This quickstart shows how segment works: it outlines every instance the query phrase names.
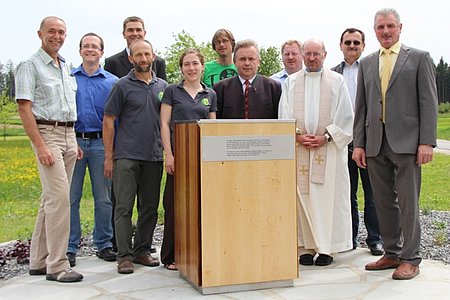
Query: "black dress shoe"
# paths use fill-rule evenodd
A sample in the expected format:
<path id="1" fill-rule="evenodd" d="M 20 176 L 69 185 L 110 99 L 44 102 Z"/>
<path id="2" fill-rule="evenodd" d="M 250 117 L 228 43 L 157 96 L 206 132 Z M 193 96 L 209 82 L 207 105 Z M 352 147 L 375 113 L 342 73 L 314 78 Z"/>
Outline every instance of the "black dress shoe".
<path id="1" fill-rule="evenodd" d="M 302 254 L 304 255 L 300 255 L 299 262 L 302 265 L 313 265 L 313 260 L 314 256 L 310 254 Z"/>
<path id="2" fill-rule="evenodd" d="M 333 260 L 334 259 L 330 256 L 325 254 L 319 254 L 318 258 L 316 259 L 315 264 L 317 266 L 325 266 L 330 265 Z"/>
<path id="3" fill-rule="evenodd" d="M 372 255 L 376 256 L 380 256 L 384 254 L 384 249 L 382 244 L 380 243 L 377 243 L 370 245 L 369 248 Z"/>
<path id="4" fill-rule="evenodd" d="M 99 251 L 96 253 L 97 257 L 106 261 L 116 261 L 117 257 L 117 253 L 112 250 L 112 248 L 106 248 Z"/>
<path id="5" fill-rule="evenodd" d="M 150 253 L 156 253 L 157 251 L 156 247 L 152 245 L 150 249 Z"/>
<path id="6" fill-rule="evenodd" d="M 76 255 L 75 253 L 67 252 L 66 254 L 69 261 L 70 267 L 72 267 L 76 266 Z"/>

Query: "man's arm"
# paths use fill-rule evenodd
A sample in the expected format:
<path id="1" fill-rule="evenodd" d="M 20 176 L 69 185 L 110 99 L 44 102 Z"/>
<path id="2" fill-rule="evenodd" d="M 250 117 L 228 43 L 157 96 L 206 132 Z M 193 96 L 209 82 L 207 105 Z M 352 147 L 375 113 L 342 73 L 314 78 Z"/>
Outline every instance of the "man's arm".
<path id="1" fill-rule="evenodd" d="M 429 53 L 426 53 L 419 65 L 418 91 L 420 115 L 420 123 L 419 144 L 417 152 L 417 164 L 420 166 L 432 161 L 433 155 L 433 148 L 436 144 L 436 133 L 437 121 L 438 101 L 435 76 L 435 67 Z"/>
<path id="2" fill-rule="evenodd" d="M 113 151 L 114 141 L 115 129 L 114 124 L 116 117 L 112 115 L 106 115 L 105 113 L 103 120 L 103 139 L 105 155 L 104 168 L 104 176 L 108 178 L 112 178 L 113 172 Z"/>
<path id="3" fill-rule="evenodd" d="M 18 112 L 23 124 L 23 126 L 28 136 L 35 147 L 39 162 L 44 165 L 53 165 L 55 162 L 53 154 L 47 146 L 41 136 L 37 127 L 36 121 L 32 111 L 32 101 L 25 99 L 17 99 L 18 107 Z"/>

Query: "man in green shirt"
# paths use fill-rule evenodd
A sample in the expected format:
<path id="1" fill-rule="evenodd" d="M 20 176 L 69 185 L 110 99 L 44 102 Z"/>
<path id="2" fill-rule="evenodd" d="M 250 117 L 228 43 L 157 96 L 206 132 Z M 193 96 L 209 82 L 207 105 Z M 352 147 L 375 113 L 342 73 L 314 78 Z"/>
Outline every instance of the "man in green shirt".
<path id="1" fill-rule="evenodd" d="M 205 63 L 205 68 L 204 72 L 203 81 L 208 87 L 212 88 L 215 83 L 223 79 L 232 77 L 238 74 L 235 66 L 232 60 L 232 55 L 234 48 L 235 44 L 235 40 L 233 35 L 228 29 L 224 29 L 217 30 L 212 39 L 212 46 L 218 55 L 218 59 Z"/>

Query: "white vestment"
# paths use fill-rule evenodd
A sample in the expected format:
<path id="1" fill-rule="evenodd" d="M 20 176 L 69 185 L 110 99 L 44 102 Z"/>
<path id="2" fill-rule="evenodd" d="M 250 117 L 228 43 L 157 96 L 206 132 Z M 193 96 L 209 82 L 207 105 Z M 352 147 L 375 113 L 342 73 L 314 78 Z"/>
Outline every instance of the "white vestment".
<path id="1" fill-rule="evenodd" d="M 279 119 L 299 119 L 294 116 L 294 101 L 304 101 L 304 124 L 297 124 L 297 127 L 305 128 L 308 134 L 315 134 L 318 127 L 319 117 L 320 87 L 322 80 L 322 73 L 326 72 L 331 88 L 331 102 L 329 123 L 325 128 L 332 137 L 332 141 L 326 144 L 326 164 L 323 184 L 311 182 L 311 172 L 309 172 L 309 193 L 301 193 L 297 187 L 298 231 L 298 246 L 324 254 L 330 254 L 352 249 L 352 226 L 350 202 L 350 183 L 347 163 L 348 157 L 347 146 L 352 140 L 353 112 L 350 96 L 342 75 L 326 69 L 319 72 L 310 73 L 302 71 L 293 74 L 286 79 L 285 88 L 282 94 L 279 106 Z M 295 84 L 299 80 L 304 80 L 304 91 L 305 99 L 294 99 Z M 310 150 L 310 163 L 309 170 L 312 170 L 312 159 L 316 150 Z M 301 180 L 298 175 L 296 180 Z"/>

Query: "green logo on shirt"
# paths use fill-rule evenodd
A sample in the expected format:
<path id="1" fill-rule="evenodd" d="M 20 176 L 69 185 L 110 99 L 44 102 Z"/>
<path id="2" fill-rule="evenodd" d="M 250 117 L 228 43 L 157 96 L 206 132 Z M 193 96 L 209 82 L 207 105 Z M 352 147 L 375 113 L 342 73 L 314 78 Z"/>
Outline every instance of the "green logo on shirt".
<path id="1" fill-rule="evenodd" d="M 203 98 L 201 101 L 202 104 L 206 106 L 209 105 L 209 101 L 208 98 Z"/>
<path id="2" fill-rule="evenodd" d="M 158 97 L 160 101 L 162 100 L 164 93 L 165 92 L 161 91 L 158 93 Z"/>

